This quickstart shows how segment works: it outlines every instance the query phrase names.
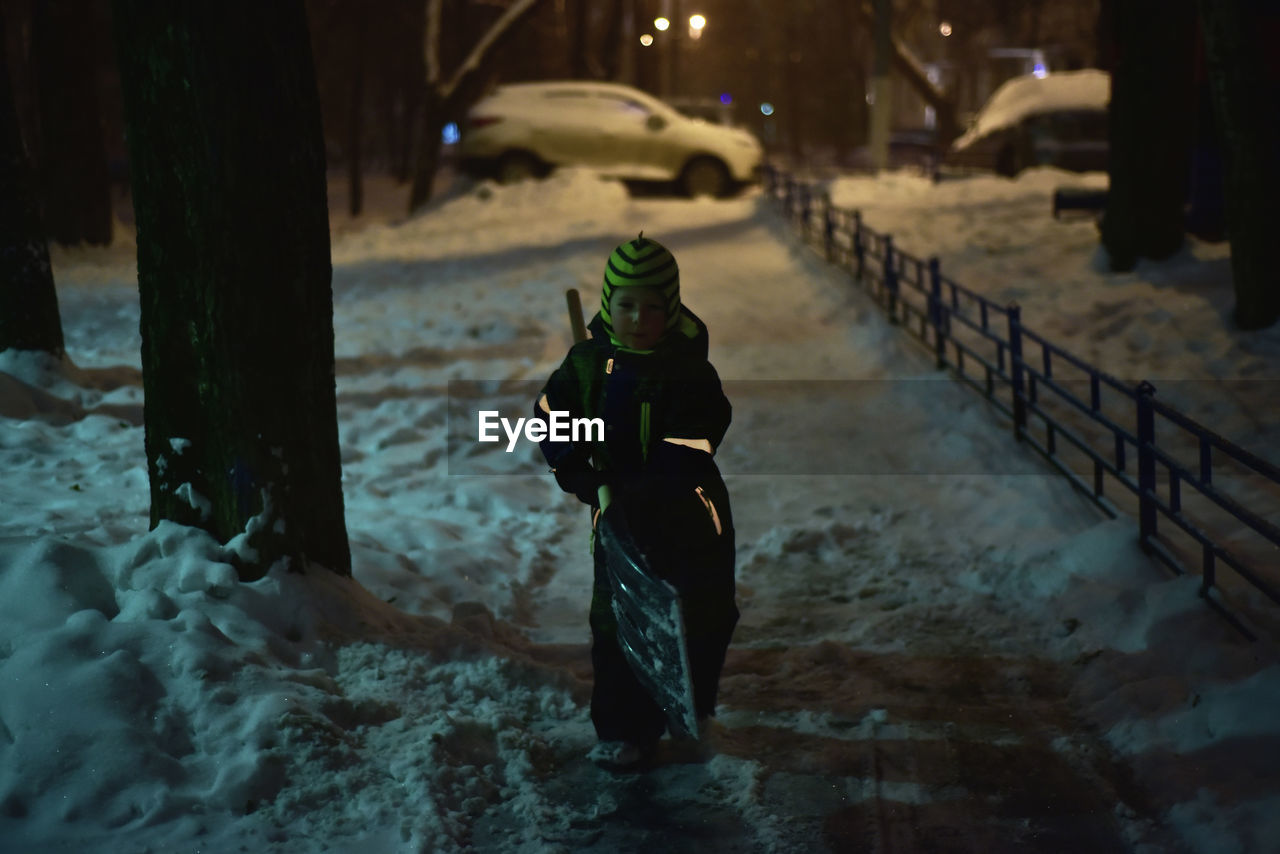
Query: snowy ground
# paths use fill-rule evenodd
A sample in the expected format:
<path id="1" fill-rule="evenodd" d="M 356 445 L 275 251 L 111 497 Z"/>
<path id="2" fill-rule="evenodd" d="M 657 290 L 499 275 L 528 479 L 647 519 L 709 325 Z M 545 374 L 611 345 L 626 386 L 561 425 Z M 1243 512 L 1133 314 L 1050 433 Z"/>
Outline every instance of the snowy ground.
<path id="1" fill-rule="evenodd" d="M 1171 578 L 1136 549 L 1133 519 L 1107 520 L 1010 440 L 1006 424 L 972 391 L 938 377 L 930 358 L 841 275 L 800 244 L 757 194 L 720 202 L 628 197 L 622 186 L 568 172 L 540 184 L 459 192 L 407 223 L 376 214 L 367 228 L 335 214 L 334 273 L 339 415 L 354 581 L 319 572 L 238 585 L 221 547 L 199 532 L 165 524 L 149 533 L 135 276 L 128 237 L 106 251 L 57 251 L 54 261 L 70 361 L 0 353 L 0 851 L 674 851 L 955 850 L 1265 851 L 1279 839 L 1280 665 L 1272 635 L 1249 645 L 1195 597 L 1196 578 Z M 578 286 L 591 308 L 607 251 L 640 229 L 671 246 L 681 263 L 683 296 L 710 326 L 712 354 L 735 408 L 721 457 L 738 521 L 741 620 L 722 685 L 721 724 L 711 756 L 670 744 L 648 774 L 612 776 L 589 765 L 586 515 L 552 483 L 528 446 L 511 455 L 469 440 L 469 412 L 489 407 L 517 416 L 569 345 L 562 292 Z M 1279 396 L 1214 393 L 1226 380 L 1275 380 L 1280 372 L 1280 328 L 1246 335 L 1230 330 L 1226 248 L 1192 245 L 1180 257 L 1121 276 L 1103 273 L 1091 221 L 1052 222 L 1048 190 L 1079 177 L 1038 170 L 1013 181 L 985 177 L 934 185 L 909 175 L 840 180 L 831 193 L 911 252 L 939 254 L 952 278 L 1001 300 L 1020 300 L 1028 324 L 1105 369 L 1129 378 L 1205 380 L 1192 400 L 1244 444 L 1273 437 Z"/>

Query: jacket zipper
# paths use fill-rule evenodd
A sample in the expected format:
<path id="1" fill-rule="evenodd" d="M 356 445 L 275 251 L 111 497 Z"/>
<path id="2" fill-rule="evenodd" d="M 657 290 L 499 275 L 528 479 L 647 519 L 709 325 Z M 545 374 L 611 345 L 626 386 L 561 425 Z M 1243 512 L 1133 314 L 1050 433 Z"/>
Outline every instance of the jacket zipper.
<path id="1" fill-rule="evenodd" d="M 647 456 L 649 448 L 650 436 L 650 410 L 651 404 L 647 401 L 642 401 L 640 411 L 640 442 L 641 446 L 642 462 L 647 462 Z"/>

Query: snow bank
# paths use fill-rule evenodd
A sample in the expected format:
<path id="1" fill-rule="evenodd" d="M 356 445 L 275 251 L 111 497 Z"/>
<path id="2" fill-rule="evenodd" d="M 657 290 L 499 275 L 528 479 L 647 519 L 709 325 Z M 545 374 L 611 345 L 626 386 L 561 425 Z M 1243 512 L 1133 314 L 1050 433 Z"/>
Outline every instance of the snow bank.
<path id="1" fill-rule="evenodd" d="M 1104 111 L 1110 98 L 1110 74 L 1096 69 L 1083 69 L 1075 71 L 1055 72 L 1042 77 L 1027 75 L 1008 80 L 997 89 L 978 113 L 972 126 L 952 143 L 953 150 L 960 151 L 993 132 L 1014 125 L 1030 116 L 1053 111 L 1084 109 Z"/>
<path id="2" fill-rule="evenodd" d="M 539 738 L 523 729 L 531 719 L 582 720 L 573 684 L 522 660 L 496 638 L 485 608 L 463 608 L 453 625 L 408 615 L 369 596 L 358 584 L 316 568 L 307 576 L 274 573 L 254 584 L 239 584 L 223 549 L 201 532 L 163 522 L 153 533 L 107 549 L 82 547 L 51 536 L 0 546 L 0 684 L 0 744 L 5 758 L 0 784 L 5 850 L 28 850 L 54 828 L 78 850 L 105 850 L 112 833 L 129 826 L 132 840 L 166 850 L 202 836 L 216 850 L 241 842 L 362 835 L 371 824 L 394 823 L 402 805 L 415 805 L 399 836 L 422 849 L 448 849 L 461 839 L 460 816 L 479 812 L 498 796 L 529 799 Z M 227 826 L 228 816 L 245 816 L 239 826 Z"/>

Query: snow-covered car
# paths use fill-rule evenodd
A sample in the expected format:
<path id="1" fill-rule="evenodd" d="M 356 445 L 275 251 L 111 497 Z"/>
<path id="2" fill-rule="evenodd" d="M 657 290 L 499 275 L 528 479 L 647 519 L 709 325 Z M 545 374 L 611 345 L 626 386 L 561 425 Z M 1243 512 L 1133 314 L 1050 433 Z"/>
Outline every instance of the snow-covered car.
<path id="1" fill-rule="evenodd" d="M 1110 96 L 1110 79 L 1106 72 L 1094 69 L 1051 73 L 1041 77 L 1030 75 L 1014 78 L 1000 86 L 977 114 L 966 132 L 951 144 L 943 165 L 987 169 L 1009 177 L 1031 166 L 1050 165 L 1073 171 L 1103 171 L 1107 168 L 1108 144 L 1107 108 Z"/>
<path id="2" fill-rule="evenodd" d="M 623 180 L 674 181 L 690 196 L 719 196 L 758 177 L 763 152 L 759 141 L 747 131 L 691 118 L 643 92 L 624 85 L 599 82 L 557 81 L 503 85 L 471 108 L 457 144 L 461 167 L 474 174 L 492 176 L 505 183 L 545 174 L 557 166 L 587 167 Z"/>

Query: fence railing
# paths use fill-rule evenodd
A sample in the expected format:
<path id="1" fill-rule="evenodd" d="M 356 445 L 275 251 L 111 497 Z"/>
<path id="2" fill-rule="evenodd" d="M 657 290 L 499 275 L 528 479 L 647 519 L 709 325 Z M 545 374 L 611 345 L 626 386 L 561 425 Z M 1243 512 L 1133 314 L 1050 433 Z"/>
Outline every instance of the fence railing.
<path id="1" fill-rule="evenodd" d="M 1125 384 L 1024 326 L 1019 305 L 1000 305 L 944 276 L 938 257 L 920 258 L 896 246 L 891 235 L 869 229 L 858 211 L 834 207 L 825 193 L 791 175 L 767 166 L 763 175 L 766 192 L 800 228 L 805 240 L 819 246 L 828 261 L 852 273 L 890 316 L 933 352 L 937 366 L 974 388 L 1010 419 L 1016 440 L 1029 444 L 1054 468 L 1109 515 L 1136 514 L 1140 546 L 1177 574 L 1185 573 L 1189 565 L 1199 564 L 1200 595 L 1248 637 L 1257 637 L 1233 595 L 1262 596 L 1280 605 L 1280 469 L 1156 398 L 1152 383 Z M 1109 482 L 1123 487 L 1108 493 Z"/>

